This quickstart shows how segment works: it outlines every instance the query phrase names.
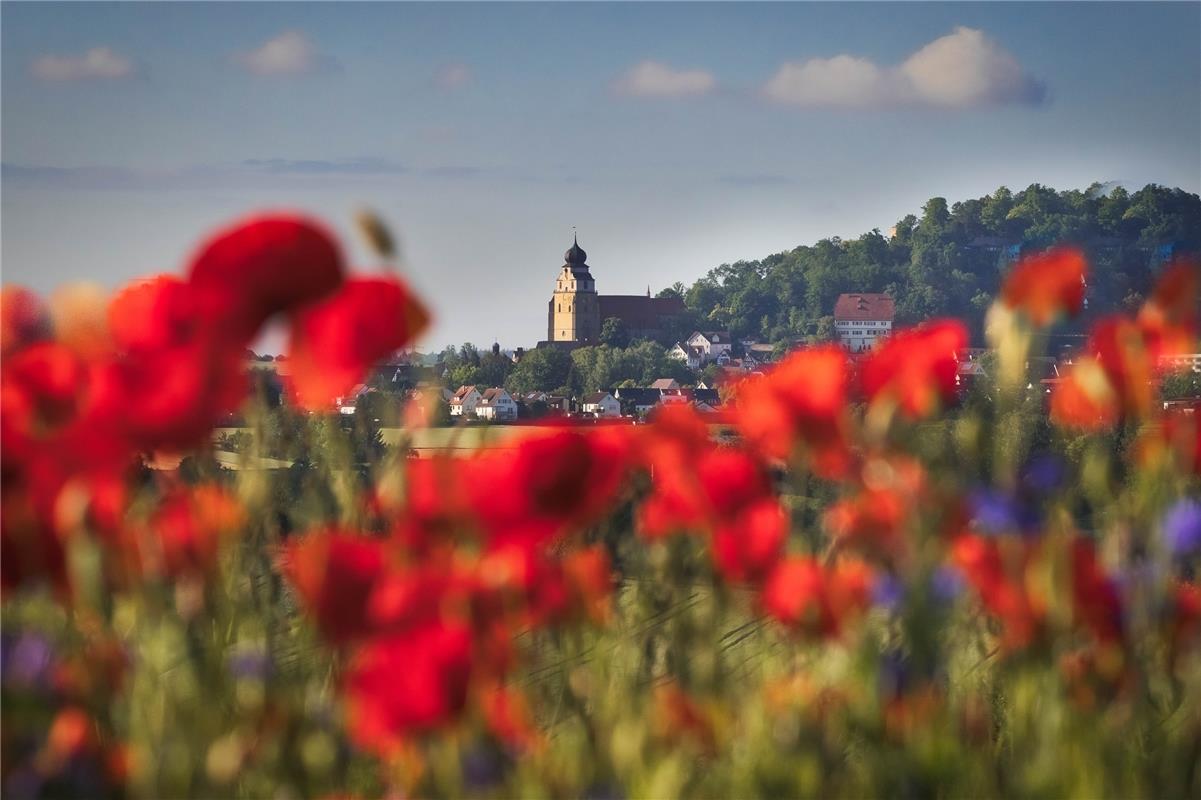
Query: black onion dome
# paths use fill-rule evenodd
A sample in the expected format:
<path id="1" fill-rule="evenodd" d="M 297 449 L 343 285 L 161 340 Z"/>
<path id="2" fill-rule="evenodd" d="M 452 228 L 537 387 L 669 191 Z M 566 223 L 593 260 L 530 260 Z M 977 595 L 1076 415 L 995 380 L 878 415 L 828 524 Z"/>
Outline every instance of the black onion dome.
<path id="1" fill-rule="evenodd" d="M 587 254 L 578 244 L 578 240 L 573 241 L 572 247 L 567 250 L 564 255 L 566 264 L 575 267 L 585 265 Z"/>

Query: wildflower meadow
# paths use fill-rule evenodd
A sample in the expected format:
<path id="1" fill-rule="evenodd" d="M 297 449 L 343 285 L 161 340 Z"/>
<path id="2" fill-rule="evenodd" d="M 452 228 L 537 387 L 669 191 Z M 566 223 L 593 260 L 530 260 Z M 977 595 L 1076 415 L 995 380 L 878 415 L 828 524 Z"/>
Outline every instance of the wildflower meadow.
<path id="1" fill-rule="evenodd" d="M 1142 309 L 1099 318 L 1051 385 L 1029 376 L 1026 365 L 1046 352 L 1046 331 L 1083 308 L 1090 265 L 1070 246 L 1027 255 L 1007 271 L 987 320 L 986 373 L 968 382 L 959 368 L 969 329 L 953 318 L 902 329 L 856 359 L 834 344 L 798 348 L 762 374 L 733 385 L 719 414 L 703 415 L 686 405 L 661 407 L 648 424 L 565 425 L 519 431 L 506 446 L 415 458 L 405 443 L 368 448 L 330 410 L 373 364 L 411 343 L 433 315 L 391 265 L 392 238 L 378 222 L 366 226 L 380 263 L 351 273 L 337 239 L 314 219 L 272 213 L 239 221 L 202 242 L 180 273 L 153 276 L 111 294 L 68 285 L 45 299 L 13 285 L 2 296 L 2 790 L 4 797 L 586 797 L 1199 797 L 1201 786 L 1201 425 L 1196 408 L 1165 407 L 1158 390 L 1177 355 L 1198 352 L 1198 268 L 1184 259 L 1164 265 Z M 244 354 L 268 324 L 287 327 L 286 431 L 244 369 Z M 249 435 L 241 470 L 224 469 L 211 458 L 216 427 L 237 411 Z M 306 450 L 286 469 L 254 469 L 269 437 Z"/>

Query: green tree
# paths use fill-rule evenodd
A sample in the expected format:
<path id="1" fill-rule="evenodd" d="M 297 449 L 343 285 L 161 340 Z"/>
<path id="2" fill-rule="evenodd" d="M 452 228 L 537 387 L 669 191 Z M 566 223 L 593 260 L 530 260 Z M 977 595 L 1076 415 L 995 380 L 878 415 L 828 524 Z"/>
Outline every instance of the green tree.
<path id="1" fill-rule="evenodd" d="M 630 341 L 628 328 L 622 319 L 615 317 L 610 317 L 605 319 L 602 325 L 600 336 L 601 343 L 612 347 L 623 348 L 629 345 Z"/>
<path id="2" fill-rule="evenodd" d="M 509 373 L 504 385 L 512 393 L 527 393 L 535 391 L 554 391 L 568 384 L 573 363 L 570 354 L 564 350 L 552 347 L 545 347 L 527 351 Z"/>

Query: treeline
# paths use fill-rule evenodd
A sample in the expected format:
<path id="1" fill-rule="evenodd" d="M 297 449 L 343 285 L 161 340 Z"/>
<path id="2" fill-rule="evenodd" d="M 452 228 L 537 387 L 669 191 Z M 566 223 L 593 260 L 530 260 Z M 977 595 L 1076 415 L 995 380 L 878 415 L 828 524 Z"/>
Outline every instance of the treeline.
<path id="1" fill-rule="evenodd" d="M 690 312 L 682 328 L 729 329 L 734 335 L 778 344 L 832 337 L 832 310 L 838 294 L 845 292 L 886 292 L 895 298 L 898 324 L 912 324 L 931 317 L 949 315 L 965 319 L 979 338 L 984 316 L 1008 267 L 1021 252 L 1063 243 L 1079 244 L 1088 254 L 1093 267 L 1087 295 L 1091 315 L 1140 305 L 1158 265 L 1175 253 L 1197 250 L 1201 242 L 1201 197 L 1181 190 L 1149 185 L 1135 193 L 1095 184 L 1084 190 L 1058 191 L 1035 183 L 1017 194 L 1003 187 L 989 195 L 949 205 L 943 197 L 932 198 L 924 205 L 921 216 L 907 215 L 889 235 L 876 229 L 853 240 L 832 238 L 757 260 L 721 265 L 689 286 L 679 284 L 660 293 L 682 295 Z"/>
<path id="2" fill-rule="evenodd" d="M 562 393 L 575 396 L 625 385 L 646 386 L 658 378 L 671 377 L 685 384 L 695 383 L 697 376 L 680 361 L 670 358 L 665 347 L 657 342 L 638 340 L 625 347 L 604 344 L 567 351 L 556 348 L 544 348 L 527 351 L 516 364 L 509 356 L 495 350 L 482 352 L 469 342 L 457 348 L 448 348 L 439 355 L 439 367 L 446 385 L 453 389 L 464 385 L 487 386 L 503 386 L 512 394 L 538 391 Z"/>

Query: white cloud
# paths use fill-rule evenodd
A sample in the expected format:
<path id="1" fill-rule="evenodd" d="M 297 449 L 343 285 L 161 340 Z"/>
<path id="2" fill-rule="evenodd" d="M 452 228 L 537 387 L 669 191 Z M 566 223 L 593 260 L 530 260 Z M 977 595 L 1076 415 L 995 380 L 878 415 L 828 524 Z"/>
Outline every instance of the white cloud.
<path id="1" fill-rule="evenodd" d="M 434 85 L 445 90 L 452 90 L 462 88 L 471 82 L 473 75 L 471 68 L 467 65 L 462 63 L 453 63 L 442 66 L 434 75 Z"/>
<path id="2" fill-rule="evenodd" d="M 135 74 L 136 68 L 132 60 L 116 52 L 110 48 L 101 46 L 93 48 L 80 55 L 62 55 L 48 54 L 40 56 L 32 62 L 31 71 L 36 78 L 47 81 L 64 82 L 86 80 L 111 80 L 129 77 Z"/>
<path id="3" fill-rule="evenodd" d="M 865 109 L 907 107 L 969 108 L 1015 104 L 1039 105 L 1045 98 L 1045 86 L 1026 72 L 1014 56 L 977 29 L 957 27 L 952 33 L 930 42 L 897 66 L 880 66 L 868 59 L 846 55 L 783 64 L 763 88 L 763 95 L 782 104 L 810 107 Z"/>
<path id="4" fill-rule="evenodd" d="M 701 69 L 677 69 L 659 62 L 648 60 L 636 65 L 620 76 L 614 84 L 614 90 L 621 95 L 639 97 L 675 97 L 696 96 L 708 93 L 716 87 L 716 81 L 712 73 Z"/>
<path id="5" fill-rule="evenodd" d="M 235 62 L 254 74 L 266 76 L 287 76 L 303 74 L 314 70 L 319 64 L 321 60 L 312 41 L 304 34 L 298 31 L 285 31 L 264 42 L 255 49 L 234 55 Z"/>

